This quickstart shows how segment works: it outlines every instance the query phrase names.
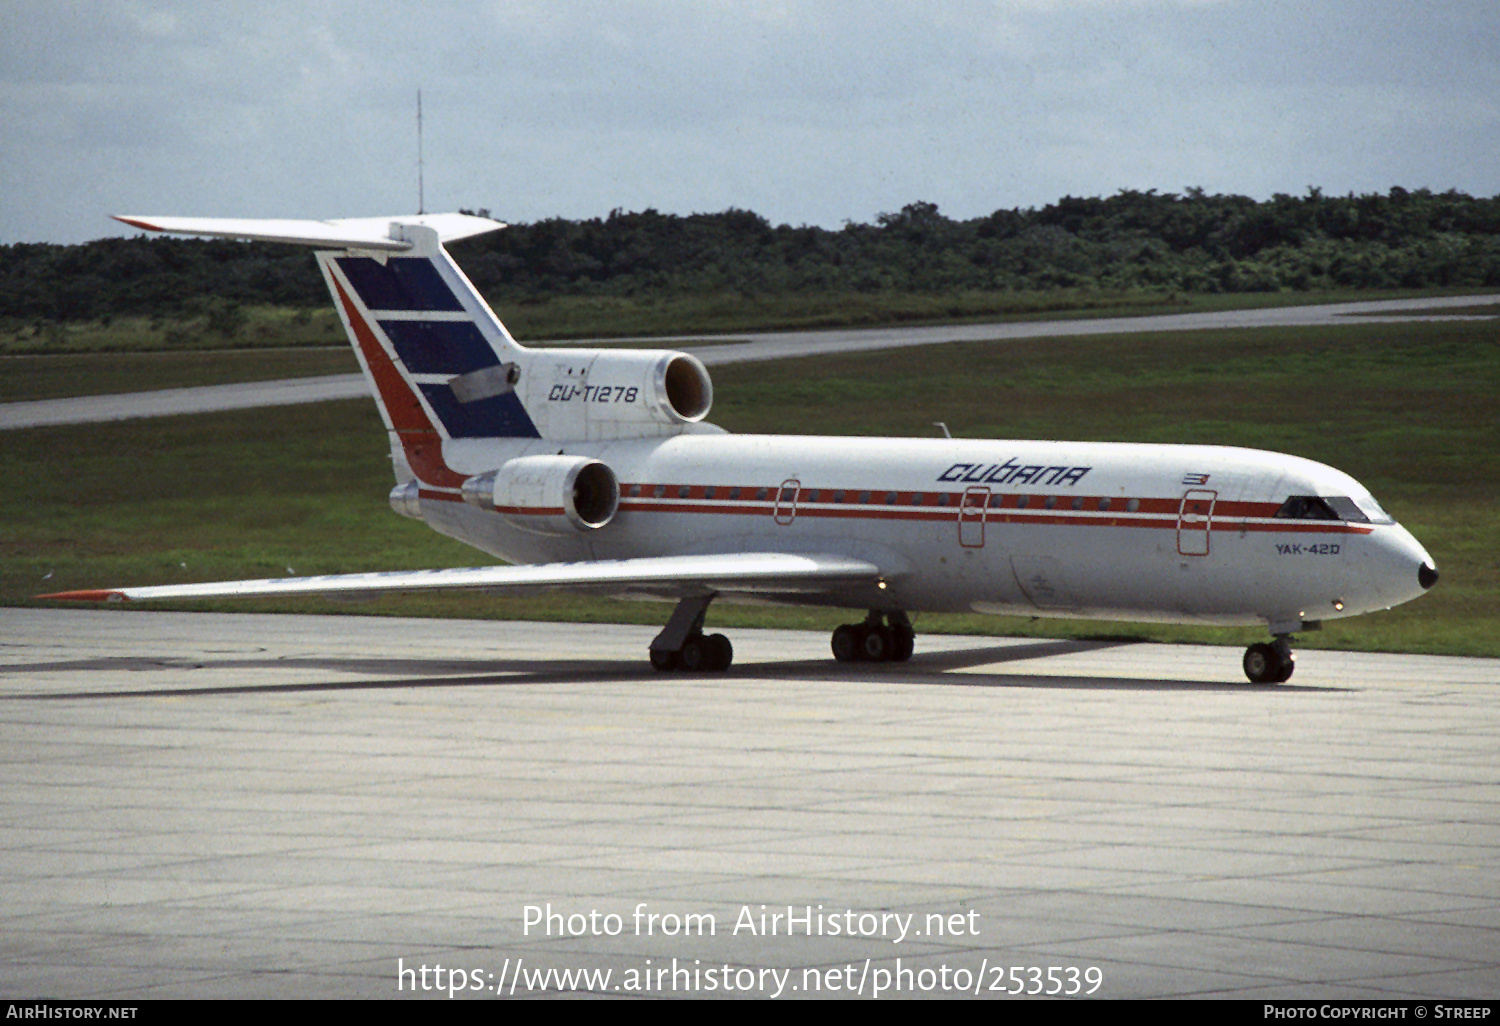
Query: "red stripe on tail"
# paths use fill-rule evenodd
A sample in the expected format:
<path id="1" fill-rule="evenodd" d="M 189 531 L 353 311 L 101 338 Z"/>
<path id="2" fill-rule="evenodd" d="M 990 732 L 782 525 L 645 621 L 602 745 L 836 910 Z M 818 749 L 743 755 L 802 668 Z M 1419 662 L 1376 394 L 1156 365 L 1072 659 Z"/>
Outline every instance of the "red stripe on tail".
<path id="1" fill-rule="evenodd" d="M 330 276 L 350 326 L 389 418 L 403 446 L 408 463 L 422 483 L 436 487 L 459 488 L 466 478 L 447 466 L 442 450 L 442 441 L 415 393 L 407 384 L 399 369 L 386 353 L 335 276 Z"/>

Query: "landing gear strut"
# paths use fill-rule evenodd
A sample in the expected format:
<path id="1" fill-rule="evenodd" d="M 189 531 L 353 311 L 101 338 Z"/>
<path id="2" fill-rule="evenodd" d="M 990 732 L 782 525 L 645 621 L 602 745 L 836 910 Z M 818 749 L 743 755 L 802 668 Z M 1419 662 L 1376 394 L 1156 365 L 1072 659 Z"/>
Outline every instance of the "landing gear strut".
<path id="1" fill-rule="evenodd" d="M 680 670 L 692 673 L 723 672 L 731 665 L 733 653 L 731 642 L 722 634 L 705 635 L 702 629 L 706 611 L 714 596 L 681 599 L 667 624 L 650 645 L 650 662 L 654 669 L 665 672 Z"/>
<path id="2" fill-rule="evenodd" d="M 840 662 L 868 661 L 873 662 L 893 661 L 905 663 L 913 654 L 915 633 L 905 613 L 900 611 L 885 613 L 872 609 L 863 624 L 843 624 L 832 633 L 831 645 L 834 656 Z"/>
<path id="3" fill-rule="evenodd" d="M 1243 660 L 1244 671 L 1251 682 L 1259 684 L 1285 682 L 1291 677 L 1295 666 L 1295 656 L 1290 647 L 1290 635 L 1283 634 L 1277 636 L 1273 642 L 1252 644 L 1246 651 Z"/>

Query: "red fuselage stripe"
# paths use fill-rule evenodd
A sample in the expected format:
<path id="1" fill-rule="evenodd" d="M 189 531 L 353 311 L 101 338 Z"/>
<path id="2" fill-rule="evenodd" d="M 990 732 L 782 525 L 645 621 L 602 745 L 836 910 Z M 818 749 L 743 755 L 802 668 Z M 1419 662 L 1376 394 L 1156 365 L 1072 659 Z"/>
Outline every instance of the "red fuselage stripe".
<path id="1" fill-rule="evenodd" d="M 1018 495 L 1002 495 L 1002 505 L 962 504 L 963 493 L 919 492 L 870 489 L 799 489 L 795 503 L 790 497 L 777 501 L 778 488 L 639 484 L 622 486 L 621 512 L 709 515 L 774 516 L 785 521 L 808 518 L 918 521 L 931 523 L 1008 524 L 1232 531 L 1271 533 L 1370 534 L 1374 525 L 1337 521 L 1275 518 L 1280 505 L 1273 502 L 1224 501 L 1216 504 L 1210 517 L 1202 509 L 1183 511 L 1181 498 L 1108 498 L 1108 509 L 1099 509 L 1103 496 L 1084 497 L 1075 509 L 1076 496 L 1025 495 L 1027 506 L 1017 506 Z M 546 507 L 506 507 L 497 511 L 509 515 L 557 516 L 563 509 Z M 841 491 L 847 496 L 871 495 L 870 502 L 822 500 L 821 495 L 835 495 Z M 421 490 L 423 499 L 461 501 L 457 494 Z M 805 497 L 814 490 L 821 496 L 815 503 Z M 750 497 L 727 498 L 736 491 Z M 922 496 L 921 505 L 911 503 L 914 496 Z M 894 493 L 895 503 L 884 501 Z"/>

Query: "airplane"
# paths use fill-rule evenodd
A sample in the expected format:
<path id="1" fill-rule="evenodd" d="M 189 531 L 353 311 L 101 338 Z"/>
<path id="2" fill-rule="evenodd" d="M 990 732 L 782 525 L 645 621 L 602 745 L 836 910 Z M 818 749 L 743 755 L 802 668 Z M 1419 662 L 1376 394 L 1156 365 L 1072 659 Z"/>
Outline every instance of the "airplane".
<path id="1" fill-rule="evenodd" d="M 46 598 L 101 601 L 316 594 L 351 596 L 431 590 L 572 589 L 677 602 L 648 651 L 658 671 L 723 672 L 733 659 L 726 636 L 704 633 L 706 611 L 716 598 L 863 609 L 867 615 L 832 632 L 831 651 L 839 662 L 905 662 L 915 650 L 912 612 L 969 612 L 1183 624 L 1264 626 L 1271 638 L 1248 646 L 1242 668 L 1252 683 L 1284 683 L 1295 669 L 1292 635 L 1333 619 L 1386 609 L 1421 595 L 1439 579 L 1433 558 L 1352 476 L 1307 459 L 1252 449 L 1195 445 L 965 439 L 733 435 L 707 422 L 714 391 L 706 367 L 693 355 L 668 350 L 530 349 L 517 343 L 443 246 L 505 225 L 466 213 L 319 221 L 119 216 L 143 230 L 311 245 L 388 432 L 396 482 L 388 497 L 393 510 L 512 565 L 71 591 Z"/>

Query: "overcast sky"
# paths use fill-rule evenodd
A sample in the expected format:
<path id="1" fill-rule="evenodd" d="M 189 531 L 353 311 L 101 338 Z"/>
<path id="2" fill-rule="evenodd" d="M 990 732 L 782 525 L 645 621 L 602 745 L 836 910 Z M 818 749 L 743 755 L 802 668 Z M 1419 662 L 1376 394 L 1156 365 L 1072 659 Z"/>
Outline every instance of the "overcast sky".
<path id="1" fill-rule="evenodd" d="M 378 0 L 3 0 L 0 12 L 0 242 L 74 242 L 130 231 L 104 219 L 108 213 L 327 218 L 412 213 L 417 205 L 416 92 L 423 91 L 426 210 L 489 208 L 499 219 L 584 218 L 649 207 L 681 214 L 745 207 L 780 223 L 836 226 L 928 200 L 955 219 L 1128 189 L 1180 192 L 1189 186 L 1252 195 L 1386 191 L 1391 186 L 1500 194 L 1500 4 L 1492 0 L 906 0 L 509 0 L 395 3 Z"/>

